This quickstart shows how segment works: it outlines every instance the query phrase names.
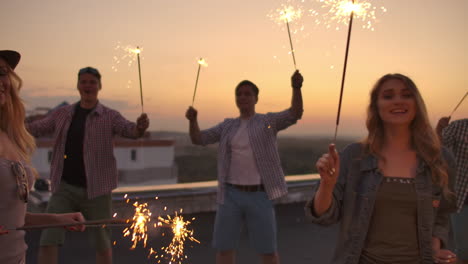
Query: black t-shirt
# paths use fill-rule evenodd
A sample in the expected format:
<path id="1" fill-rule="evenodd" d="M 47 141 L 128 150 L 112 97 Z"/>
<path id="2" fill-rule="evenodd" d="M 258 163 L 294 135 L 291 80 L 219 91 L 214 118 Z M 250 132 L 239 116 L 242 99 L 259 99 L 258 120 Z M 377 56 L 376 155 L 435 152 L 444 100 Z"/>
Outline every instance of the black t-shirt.
<path id="1" fill-rule="evenodd" d="M 66 181 L 69 184 L 86 188 L 87 184 L 86 179 L 86 174 L 84 165 L 83 154 L 83 144 L 84 140 L 86 119 L 88 115 L 93 109 L 85 109 L 80 106 L 80 104 L 77 104 L 67 135 L 66 143 L 65 147 L 64 166 L 62 175 L 62 179 Z"/>

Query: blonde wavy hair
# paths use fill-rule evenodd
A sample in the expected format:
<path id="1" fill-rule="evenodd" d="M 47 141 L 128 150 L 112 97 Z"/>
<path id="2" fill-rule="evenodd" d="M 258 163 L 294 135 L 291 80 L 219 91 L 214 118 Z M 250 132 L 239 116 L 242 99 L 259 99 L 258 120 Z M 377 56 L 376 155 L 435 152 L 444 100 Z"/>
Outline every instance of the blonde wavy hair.
<path id="1" fill-rule="evenodd" d="M 396 79 L 402 81 L 405 85 L 412 93 L 414 97 L 416 105 L 416 112 L 414 120 L 410 123 L 411 137 L 411 143 L 413 148 L 416 152 L 430 168 L 432 176 L 432 182 L 443 188 L 445 194 L 449 193 L 448 188 L 448 179 L 447 164 L 442 157 L 441 150 L 441 143 L 436 134 L 429 121 L 425 104 L 417 87 L 413 81 L 408 77 L 398 73 L 385 75 L 376 82 L 370 93 L 370 103 L 367 110 L 367 117 L 366 124 L 368 132 L 368 136 L 363 141 L 364 147 L 367 153 L 373 154 L 381 158 L 380 152 L 383 146 L 384 134 L 384 127 L 383 122 L 379 115 L 377 101 L 381 87 L 387 81 Z"/>
<path id="2" fill-rule="evenodd" d="M 19 154 L 22 160 L 30 163 L 30 158 L 36 147 L 35 141 L 31 134 L 26 130 L 25 123 L 25 109 L 24 104 L 19 95 L 19 91 L 22 85 L 22 80 L 11 68 L 7 63 L 5 63 L 8 73 L 8 77 L 10 80 L 11 86 L 6 95 L 6 100 L 4 104 L 0 106 L 0 129 L 4 131 L 13 143 L 17 146 Z M 0 60 L 4 60 L 1 57 Z"/>

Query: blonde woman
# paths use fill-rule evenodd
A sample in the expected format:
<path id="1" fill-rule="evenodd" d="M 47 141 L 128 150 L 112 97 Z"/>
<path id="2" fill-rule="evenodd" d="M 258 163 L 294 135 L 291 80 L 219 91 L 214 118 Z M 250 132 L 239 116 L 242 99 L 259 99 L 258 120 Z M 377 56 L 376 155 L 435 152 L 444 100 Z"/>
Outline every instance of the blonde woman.
<path id="1" fill-rule="evenodd" d="M 24 106 L 18 94 L 21 87 L 21 80 L 14 70 L 20 59 L 20 54 L 14 51 L 6 50 L 0 50 L 0 202 L 0 264 L 12 264 L 25 263 L 25 254 L 27 247 L 24 241 L 24 231 L 7 231 L 7 228 L 12 228 L 31 225 L 50 224 L 62 224 L 80 222 L 85 221 L 81 213 L 59 214 L 34 214 L 26 212 L 26 206 L 28 199 L 28 193 L 34 181 L 34 171 L 29 164 L 29 159 L 35 148 L 34 138 L 27 132 L 24 125 L 25 111 Z M 83 231 L 85 226 L 79 225 L 69 229 Z"/>
<path id="2" fill-rule="evenodd" d="M 451 187 L 454 176 L 454 160 L 446 150 L 441 148 L 440 143 L 429 122 L 424 102 L 414 82 L 406 76 L 399 74 L 388 74 L 379 79 L 370 93 L 370 102 L 367 113 L 367 123 L 368 135 L 362 142 L 349 145 L 340 155 L 336 152 L 334 144 L 330 145 L 328 153 L 323 155 L 315 164 L 321 176 L 320 183 L 306 207 L 306 213 L 315 223 L 326 225 L 340 222 L 340 232 L 332 263 L 342 264 L 393 263 L 405 264 L 454 263 L 457 259 L 452 252 L 443 249 L 447 244 L 449 213 L 454 210 L 454 197 Z"/>

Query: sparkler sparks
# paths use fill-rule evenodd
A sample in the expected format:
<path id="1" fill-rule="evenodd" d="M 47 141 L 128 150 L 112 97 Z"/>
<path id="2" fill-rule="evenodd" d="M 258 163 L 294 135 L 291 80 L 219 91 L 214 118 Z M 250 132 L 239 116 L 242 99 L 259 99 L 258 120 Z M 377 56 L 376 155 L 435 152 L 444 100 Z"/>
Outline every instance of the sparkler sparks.
<path id="1" fill-rule="evenodd" d="M 133 217 L 131 226 L 123 230 L 124 237 L 128 236 L 132 237 L 133 244 L 130 249 L 135 249 L 137 245 L 140 241 L 144 241 L 143 242 L 144 247 L 146 247 L 148 237 L 147 233 L 148 229 L 148 224 L 151 220 L 151 215 L 152 215 L 150 211 L 147 207 L 147 203 L 140 204 L 136 201 L 133 205 L 135 208 L 135 213 Z"/>
<path id="2" fill-rule="evenodd" d="M 170 260 L 169 264 L 173 264 L 177 263 L 181 264 L 183 260 L 188 258 L 188 256 L 184 254 L 184 247 L 186 240 L 201 243 L 193 237 L 194 231 L 188 228 L 188 227 L 195 218 L 192 218 L 191 221 L 186 221 L 181 214 L 182 213 L 182 209 L 172 217 L 168 215 L 164 218 L 160 216 L 156 217 L 152 217 L 152 213 L 148 208 L 148 204 L 135 202 L 133 204 L 135 212 L 132 219 L 127 219 L 125 223 L 131 223 L 131 226 L 123 230 L 124 237 L 131 236 L 131 240 L 133 243 L 130 249 L 135 249 L 138 243 L 142 242 L 144 248 L 146 248 L 148 236 L 148 226 L 154 228 L 170 228 L 173 238 L 169 245 L 161 248 L 164 253 L 158 253 L 152 246 L 148 250 L 148 258 L 154 257 L 159 264 L 164 259 Z M 158 219 L 157 223 L 150 224 L 151 219 Z M 162 235 L 164 238 L 165 234 L 163 231 Z M 126 194 L 123 198 L 127 198 Z M 155 197 L 156 201 L 159 197 Z M 168 209 L 164 206 L 164 210 Z"/>
<path id="3" fill-rule="evenodd" d="M 295 51 L 293 47 L 293 44 L 291 36 L 290 24 L 292 21 L 296 21 L 300 19 L 302 16 L 302 9 L 300 8 L 294 8 L 293 6 L 289 5 L 284 5 L 284 4 L 274 12 L 271 12 L 268 16 L 279 24 L 286 23 L 286 26 L 288 34 L 290 46 L 290 53 L 291 53 L 295 69 L 297 69 L 295 55 Z M 304 27 L 301 27 L 302 31 Z"/>
<path id="4" fill-rule="evenodd" d="M 310 15 L 315 17 L 315 24 L 324 24 L 327 28 L 331 28 L 336 23 L 335 29 L 339 30 L 341 25 L 348 25 L 350 15 L 353 11 L 355 19 L 361 20 L 363 29 L 375 30 L 374 25 L 380 12 L 384 13 L 388 10 L 385 7 L 372 4 L 367 0 L 355 0 L 354 3 L 349 0 L 315 0 L 322 4 L 321 8 L 328 10 L 328 12 L 324 13 L 321 18 L 315 11 L 311 11 Z"/>
<path id="5" fill-rule="evenodd" d="M 136 46 L 128 45 L 122 45 L 119 41 L 118 43 L 114 49 L 116 51 L 116 55 L 114 55 L 113 60 L 115 65 L 112 65 L 112 70 L 116 72 L 119 70 L 119 67 L 121 63 L 126 63 L 128 67 L 131 67 L 136 61 L 137 63 L 137 55 L 141 53 L 144 50 L 141 48 L 133 48 Z"/>
<path id="6" fill-rule="evenodd" d="M 167 218 L 158 217 L 158 226 L 168 225 L 172 229 L 173 237 L 171 243 L 167 247 L 163 247 L 162 250 L 164 250 L 166 254 L 170 255 L 170 263 L 182 263 L 182 261 L 188 257 L 184 253 L 184 246 L 187 239 L 197 243 L 201 242 L 193 237 L 194 230 L 188 229 L 188 225 L 192 222 L 184 220 L 183 215 L 178 215 L 176 211 L 173 218 L 167 214 Z M 193 217 L 192 221 L 196 219 Z M 182 212 L 182 210 L 179 211 Z"/>

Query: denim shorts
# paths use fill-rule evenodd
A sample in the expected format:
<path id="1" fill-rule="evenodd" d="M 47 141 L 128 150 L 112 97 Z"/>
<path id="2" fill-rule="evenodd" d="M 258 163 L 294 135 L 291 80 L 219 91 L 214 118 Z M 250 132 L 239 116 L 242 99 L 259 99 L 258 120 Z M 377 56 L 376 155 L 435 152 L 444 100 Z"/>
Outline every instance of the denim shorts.
<path id="1" fill-rule="evenodd" d="M 277 228 L 275 212 L 273 202 L 269 200 L 267 195 L 264 191 L 252 192 L 245 192 L 237 189 L 231 186 L 226 186 L 224 204 L 218 204 L 215 222 L 213 238 L 213 247 L 219 251 L 233 250 L 237 248 L 241 233 L 242 228 L 246 228 L 249 238 L 251 246 L 260 254 L 271 254 L 277 252 Z"/>
<path id="2" fill-rule="evenodd" d="M 468 205 L 465 203 L 460 213 L 456 213 L 451 216 L 453 232 L 455 243 L 457 258 L 466 261 L 468 260 Z"/>
<path id="3" fill-rule="evenodd" d="M 52 194 L 47 206 L 47 213 L 58 213 L 81 212 L 87 221 L 92 220 L 107 219 L 111 218 L 111 205 L 112 203 L 111 194 L 100 196 L 92 199 L 88 199 L 86 189 L 68 184 L 62 181 L 57 191 Z M 102 251 L 111 248 L 111 238 L 110 229 L 107 227 L 103 228 L 99 227 L 90 227 L 85 230 L 89 235 L 90 242 L 98 251 Z M 41 234 L 40 245 L 43 246 L 60 246 L 64 244 L 66 230 L 63 228 L 52 228 L 50 229 L 44 229 Z"/>

